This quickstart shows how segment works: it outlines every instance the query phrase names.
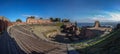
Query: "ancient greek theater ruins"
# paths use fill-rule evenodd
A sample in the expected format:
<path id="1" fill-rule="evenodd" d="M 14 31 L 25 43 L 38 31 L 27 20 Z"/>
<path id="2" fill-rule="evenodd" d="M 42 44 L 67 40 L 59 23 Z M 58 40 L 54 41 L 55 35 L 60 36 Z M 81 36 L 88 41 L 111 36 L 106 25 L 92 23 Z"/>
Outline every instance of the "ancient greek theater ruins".
<path id="1" fill-rule="evenodd" d="M 76 51 L 77 48 L 81 49 L 85 46 L 88 46 L 93 44 L 93 42 L 99 42 L 96 40 L 101 40 L 101 38 L 103 38 L 112 31 L 112 28 L 110 27 L 101 26 L 100 22 L 99 21 L 95 21 L 94 26 L 91 26 L 87 27 L 79 28 L 76 23 L 67 22 L 58 22 L 63 24 L 60 26 L 57 25 L 57 22 L 53 22 L 48 19 L 36 19 L 36 18 L 32 16 L 27 18 L 26 21 L 27 22 L 19 22 L 21 21 L 15 22 L 11 22 L 5 17 L 1 16 L 0 19 L 1 26 L 0 29 L 1 34 L 0 37 L 0 54 L 81 54 L 81 51 Z M 83 47 L 81 47 L 81 42 L 82 43 L 84 43 L 82 44 Z M 86 42 L 87 40 L 89 42 Z M 94 38 L 98 38 L 96 39 Z M 79 45 L 80 47 L 78 47 Z"/>
<path id="2" fill-rule="evenodd" d="M 25 25 L 20 25 L 19 23 L 19 25 L 15 23 L 15 25 L 12 25 L 9 23 L 6 24 L 10 24 L 11 26 L 10 25 L 7 29 L 6 27 L 4 31 L 3 29 L 0 31 L 3 31 L 2 35 L 0 35 L 0 54 L 67 54 L 67 49 L 65 44 L 61 44 L 48 41 L 43 37 L 45 35 L 41 32 L 37 33 L 41 35 L 37 36 L 37 35 L 33 33 L 35 32 L 31 30 L 31 27 L 33 26 Z M 4 17 L 0 17 L 2 18 L 0 22 L 2 22 L 4 25 L 6 22 L 2 19 L 7 19 Z M 50 30 L 48 26 L 48 30 L 46 30 L 46 31 Z M 52 29 L 56 29 L 54 26 Z M 5 20 L 8 22 L 10 21 Z M 43 29 L 45 29 L 44 27 Z"/>

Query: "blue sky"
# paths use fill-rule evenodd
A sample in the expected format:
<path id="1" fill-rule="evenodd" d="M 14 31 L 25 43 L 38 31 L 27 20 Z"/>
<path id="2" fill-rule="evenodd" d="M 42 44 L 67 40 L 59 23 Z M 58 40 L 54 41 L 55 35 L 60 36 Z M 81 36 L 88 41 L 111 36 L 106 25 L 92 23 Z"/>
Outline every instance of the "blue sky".
<path id="1" fill-rule="evenodd" d="M 120 0 L 0 0 L 0 16 L 4 16 L 8 18 L 10 21 L 14 21 L 19 18 L 23 20 L 21 21 L 26 21 L 26 19 L 28 16 L 32 16 L 41 17 L 46 19 L 47 18 L 53 17 L 66 18 L 70 19 L 71 21 L 84 22 L 94 22 L 95 20 L 99 20 L 105 22 L 107 22 L 120 21 Z"/>

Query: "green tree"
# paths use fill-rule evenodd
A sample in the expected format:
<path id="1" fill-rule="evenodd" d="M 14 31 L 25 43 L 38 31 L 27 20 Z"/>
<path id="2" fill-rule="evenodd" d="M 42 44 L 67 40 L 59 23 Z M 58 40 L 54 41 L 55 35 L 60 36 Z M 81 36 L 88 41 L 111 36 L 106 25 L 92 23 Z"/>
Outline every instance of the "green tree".
<path id="1" fill-rule="evenodd" d="M 51 17 L 50 18 L 50 19 L 53 23 L 54 19 Z"/>
<path id="2" fill-rule="evenodd" d="M 50 20 L 53 22 L 60 22 L 62 20 L 59 18 L 54 18 L 50 17 Z"/>
<path id="3" fill-rule="evenodd" d="M 30 18 L 35 19 L 35 16 L 31 16 Z"/>
<path id="4" fill-rule="evenodd" d="M 55 22 L 60 22 L 62 20 L 59 18 L 55 18 Z"/>
<path id="5" fill-rule="evenodd" d="M 68 19 L 62 19 L 62 22 L 70 22 L 70 20 Z"/>
<path id="6" fill-rule="evenodd" d="M 21 19 L 17 19 L 16 22 L 22 22 L 22 20 Z"/>
<path id="7" fill-rule="evenodd" d="M 39 19 L 43 19 L 41 16 Z"/>

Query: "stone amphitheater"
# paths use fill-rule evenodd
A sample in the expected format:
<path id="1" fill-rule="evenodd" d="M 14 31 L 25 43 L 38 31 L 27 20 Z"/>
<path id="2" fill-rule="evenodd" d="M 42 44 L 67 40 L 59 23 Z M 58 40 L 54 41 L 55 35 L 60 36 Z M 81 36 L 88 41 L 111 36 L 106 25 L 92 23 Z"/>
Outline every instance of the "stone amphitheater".
<path id="1" fill-rule="evenodd" d="M 63 44 L 52 42 L 45 38 L 43 33 L 42 32 L 50 30 L 49 27 L 45 27 L 49 29 L 46 30 L 42 29 L 39 29 L 43 31 L 39 31 L 38 29 L 39 33 L 35 34 L 37 33 L 34 33 L 38 31 L 34 31 L 37 29 L 32 29 L 36 27 L 31 28 L 31 26 L 27 25 L 14 25 L 16 26 L 12 26 L 7 29 L 7 31 L 5 31 L 3 35 L 0 36 L 0 53 L 3 54 L 67 54 L 67 51 L 66 44 Z M 54 26 L 53 28 L 55 28 Z"/>

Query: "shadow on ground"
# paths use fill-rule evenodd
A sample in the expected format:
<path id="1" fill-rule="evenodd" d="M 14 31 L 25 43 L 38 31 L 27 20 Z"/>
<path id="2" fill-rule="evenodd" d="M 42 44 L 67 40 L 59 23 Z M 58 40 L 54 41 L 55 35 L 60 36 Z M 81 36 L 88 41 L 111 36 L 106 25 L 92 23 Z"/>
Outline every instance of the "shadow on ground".
<path id="1" fill-rule="evenodd" d="M 14 38 L 11 38 L 7 32 L 6 30 L 0 37 L 0 54 L 27 54 L 25 52 L 21 50 L 21 49 L 16 42 Z"/>
<path id="2" fill-rule="evenodd" d="M 6 30 L 4 33 L 0 35 L 0 54 L 28 54 L 22 50 L 17 43 L 15 39 L 10 36 Z M 39 52 L 41 53 L 34 51 L 29 54 L 45 54 L 43 53 Z"/>

